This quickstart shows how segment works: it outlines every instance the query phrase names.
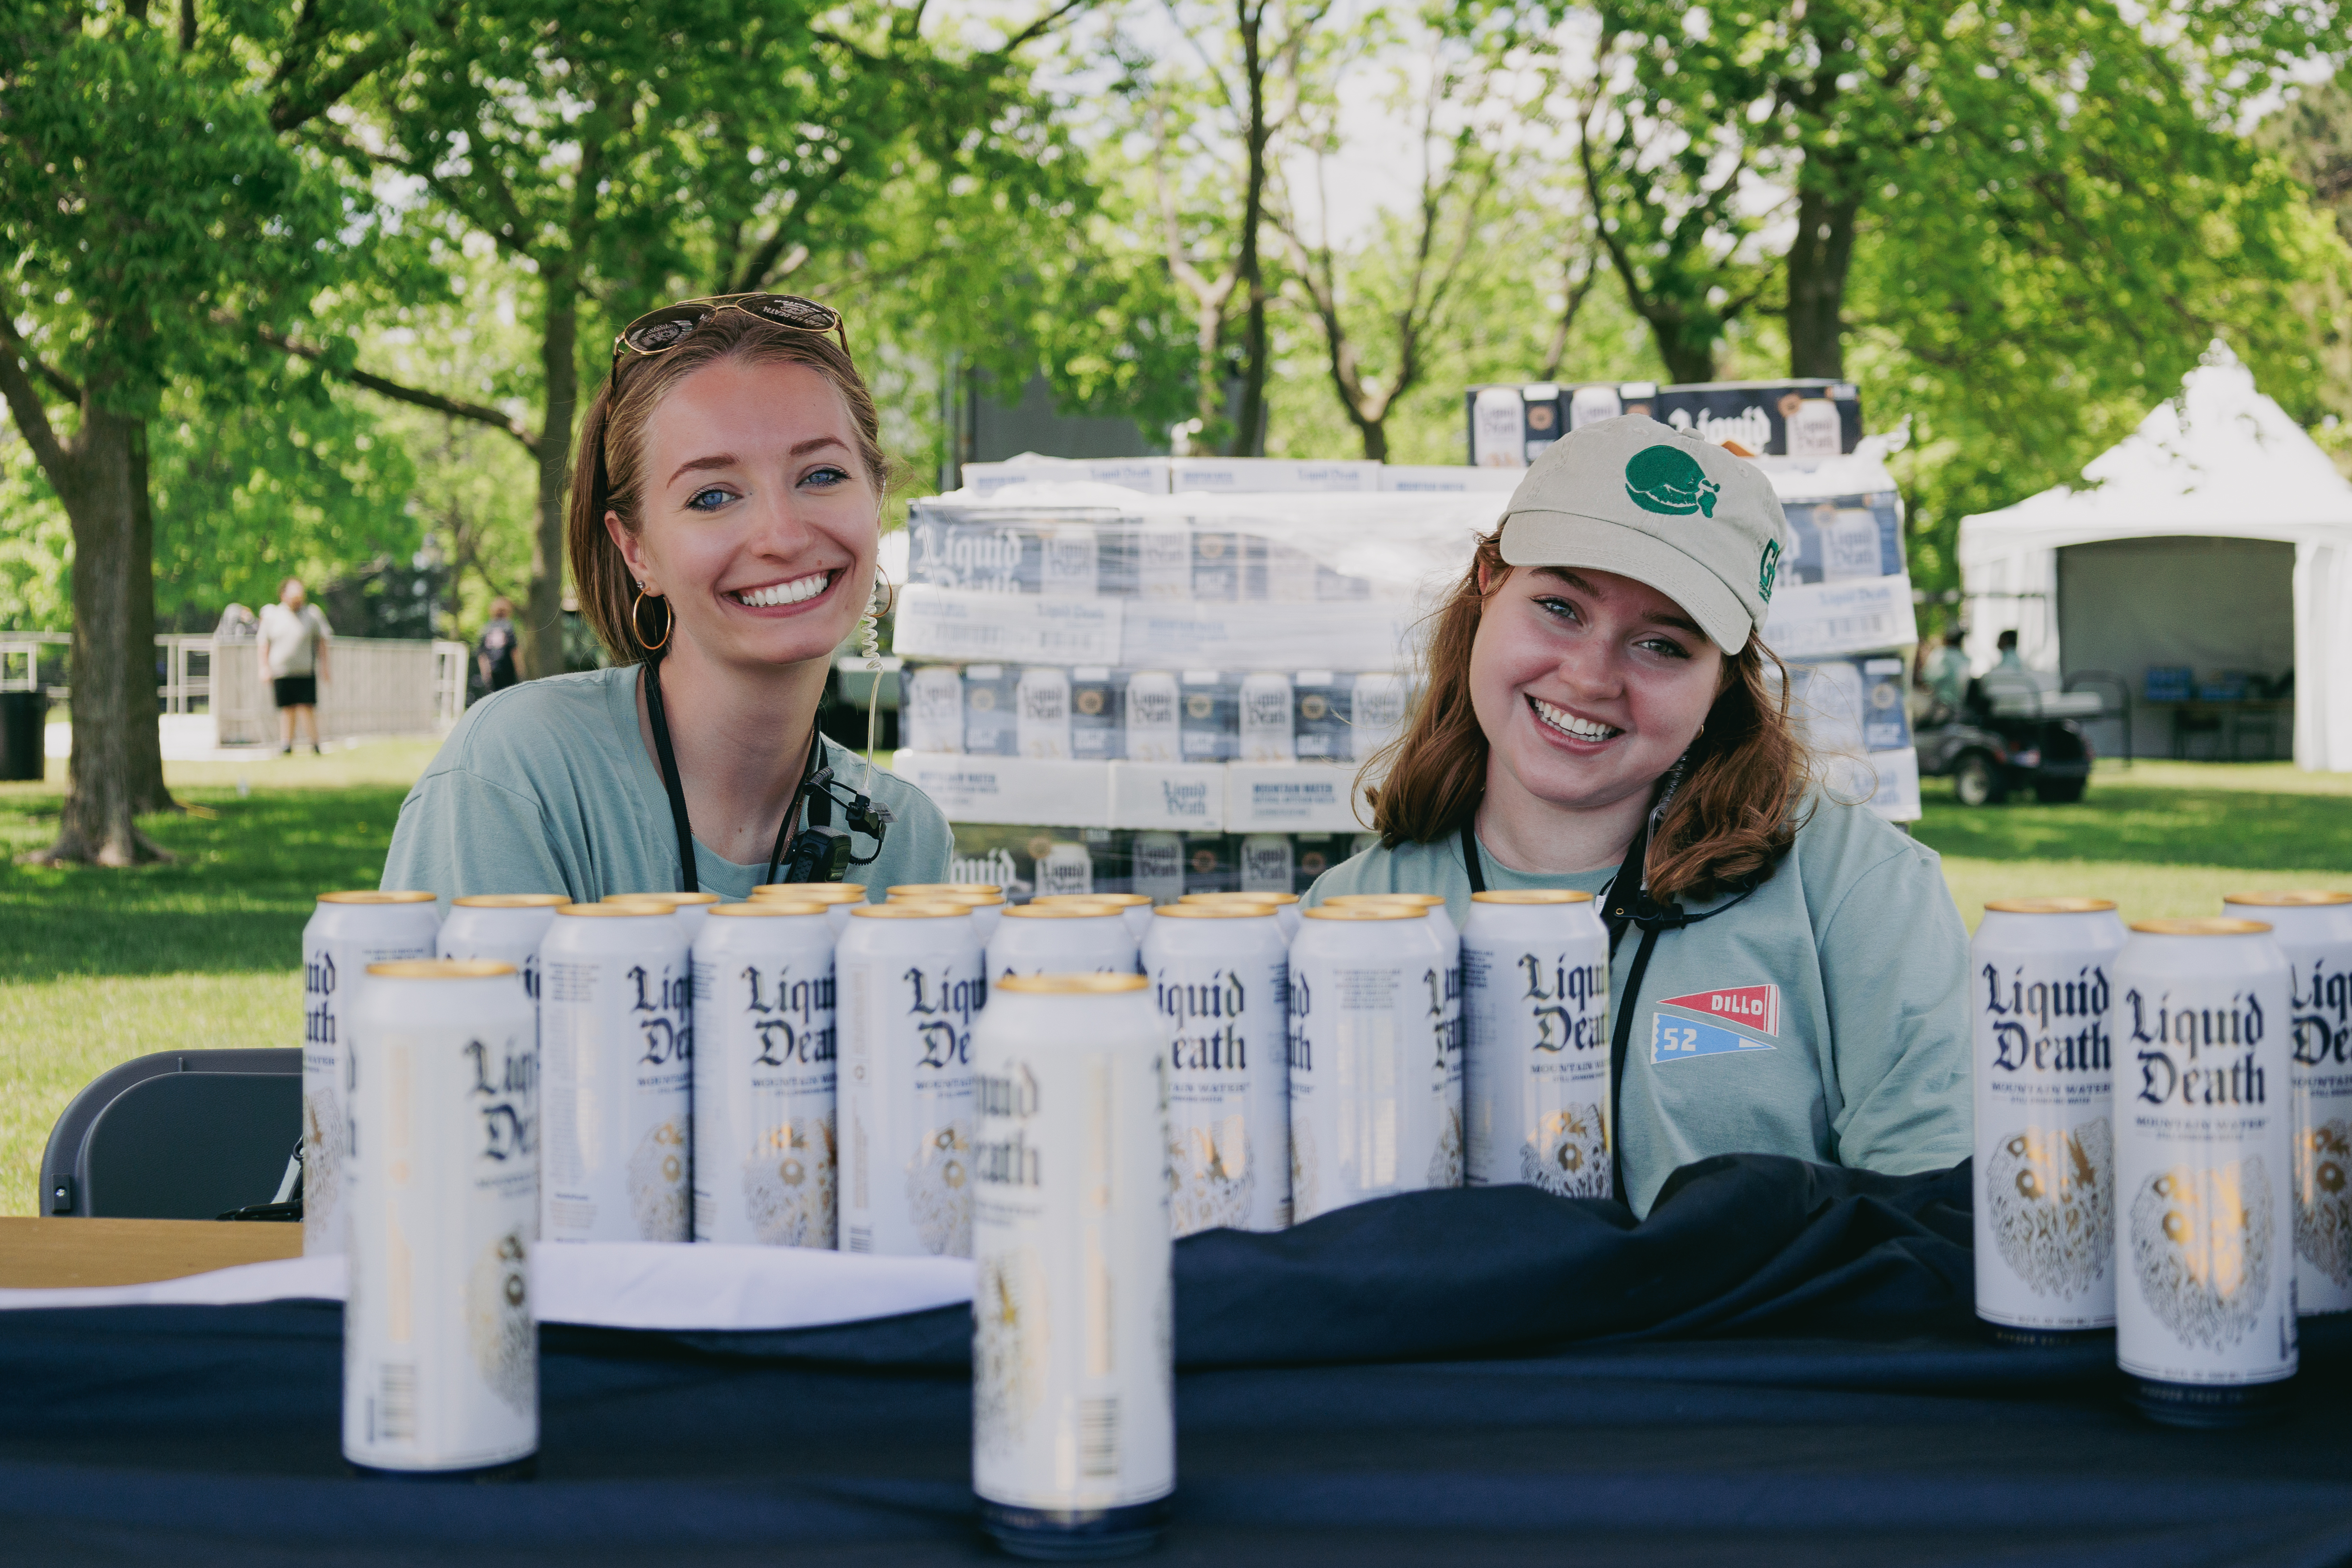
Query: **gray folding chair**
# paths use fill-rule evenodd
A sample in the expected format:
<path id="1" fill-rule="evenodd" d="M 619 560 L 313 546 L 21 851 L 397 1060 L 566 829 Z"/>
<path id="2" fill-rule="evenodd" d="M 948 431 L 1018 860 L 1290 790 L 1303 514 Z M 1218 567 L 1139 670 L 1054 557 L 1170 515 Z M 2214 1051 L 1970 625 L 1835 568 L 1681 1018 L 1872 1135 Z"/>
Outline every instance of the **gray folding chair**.
<path id="1" fill-rule="evenodd" d="M 161 1053 L 140 1058 L 100 1074 L 71 1100 L 54 1125 L 41 1164 L 45 1211 L 53 1215 L 210 1219 L 248 1205 L 267 1204 L 290 1185 L 289 1150 L 299 1149 L 301 1131 L 301 1050 L 295 1048 L 240 1048 Z"/>

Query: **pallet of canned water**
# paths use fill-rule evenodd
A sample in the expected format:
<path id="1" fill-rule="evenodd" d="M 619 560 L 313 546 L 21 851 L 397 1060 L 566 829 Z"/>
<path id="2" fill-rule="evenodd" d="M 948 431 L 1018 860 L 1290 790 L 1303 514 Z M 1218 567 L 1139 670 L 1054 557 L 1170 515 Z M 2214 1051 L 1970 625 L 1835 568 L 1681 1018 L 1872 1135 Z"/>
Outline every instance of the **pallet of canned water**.
<path id="1" fill-rule="evenodd" d="M 1098 893 L 1140 894 L 1157 904 L 1173 903 L 1192 894 L 1233 891 L 1304 894 L 1326 870 L 1370 847 L 1375 837 L 1369 833 L 1244 834 L 957 823 L 950 880 L 1000 886 L 1011 903 L 1055 895 Z"/>

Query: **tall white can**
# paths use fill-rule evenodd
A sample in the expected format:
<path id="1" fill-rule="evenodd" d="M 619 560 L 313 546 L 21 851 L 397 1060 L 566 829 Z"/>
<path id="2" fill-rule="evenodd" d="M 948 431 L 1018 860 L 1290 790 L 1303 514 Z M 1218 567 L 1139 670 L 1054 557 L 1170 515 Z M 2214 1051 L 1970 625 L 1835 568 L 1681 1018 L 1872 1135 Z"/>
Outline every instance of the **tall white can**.
<path id="1" fill-rule="evenodd" d="M 562 906 L 542 946 L 539 1043 L 545 1089 L 542 1151 L 542 1237 L 549 1241 L 686 1241 L 690 1238 L 689 1172 L 693 988 L 688 940 L 681 921 L 660 902 L 642 901 Z"/>
<path id="2" fill-rule="evenodd" d="M 2232 893 L 2224 900 L 2228 912 L 2269 922 L 2290 966 L 2291 1072 L 2294 1092 L 2294 1176 L 2297 1298 L 2301 1316 L 2352 1310 L 2352 893 L 2326 891 Z"/>
<path id="3" fill-rule="evenodd" d="M 370 964 L 370 983 L 355 1011 L 352 1111 L 353 1143 L 344 1169 L 342 1207 L 350 1216 L 341 1451 L 354 1466 L 396 1472 L 453 1472 L 509 1466 L 538 1448 L 537 1343 L 530 1257 L 538 1229 L 538 1080 L 534 1013 L 509 963 L 426 959 Z"/>
<path id="4" fill-rule="evenodd" d="M 1293 842 L 1286 834 L 1247 835 L 1241 841 L 1239 861 L 1240 890 L 1246 892 L 1292 894 L 1297 881 L 1296 856 Z"/>
<path id="5" fill-rule="evenodd" d="M 1610 1073 L 1610 959 L 1608 937 L 1590 894 L 1563 890 L 1498 890 L 1475 893 L 1460 937 L 1467 1185 L 1528 1184 L 1564 1197 L 1612 1196 L 1612 1120 Z"/>
<path id="6" fill-rule="evenodd" d="M 988 999 L 983 954 L 969 906 L 945 901 L 861 905 L 835 952 L 840 1041 L 837 1123 L 842 1140 L 838 1246 L 842 1251 L 901 1256 L 971 1256 L 971 1031 Z"/>
<path id="7" fill-rule="evenodd" d="M 1391 672 L 1369 672 L 1357 675 L 1351 689 L 1349 720 L 1353 760 L 1365 761 L 1400 733 L 1405 721 L 1408 689 L 1404 677 Z"/>
<path id="8" fill-rule="evenodd" d="M 1462 1054 L 1453 1047 L 1444 1008 L 1433 1003 L 1432 989 L 1450 958 L 1430 919 L 1406 904 L 1379 902 L 1309 909 L 1289 952 L 1292 1211 L 1297 1223 L 1349 1205 L 1398 1193 L 1461 1184 Z"/>
<path id="9" fill-rule="evenodd" d="M 1016 733 L 1019 754 L 1026 758 L 1067 760 L 1072 754 L 1071 681 L 1066 669 L 1035 665 L 1023 669 L 1016 688 Z"/>
<path id="10" fill-rule="evenodd" d="M 353 1008 L 363 992 L 367 967 L 375 963 L 433 957 L 439 922 L 434 894 L 425 891 L 358 890 L 320 894 L 303 934 L 304 1000 L 303 1079 L 303 1251 L 306 1256 L 336 1255 L 345 1252 L 347 1227 L 341 1205 L 344 1160 L 350 1139 L 346 1049 Z"/>
<path id="11" fill-rule="evenodd" d="M 1297 761 L 1294 735 L 1293 689 L 1288 676 L 1280 673 L 1260 672 L 1247 675 L 1241 683 L 1239 699 L 1238 760 L 1245 763 L 1278 763 Z"/>
<path id="12" fill-rule="evenodd" d="M 865 884 L 834 883 L 783 883 L 755 886 L 751 896 L 753 901 L 775 900 L 790 902 L 814 901 L 825 906 L 835 941 L 845 931 L 852 910 L 867 900 L 868 889 Z"/>
<path id="13" fill-rule="evenodd" d="M 963 692 L 961 672 L 953 666 L 929 666 L 911 670 L 906 679 L 902 731 L 903 743 L 910 750 L 935 752 L 961 752 L 964 750 Z"/>
<path id="14" fill-rule="evenodd" d="M 648 900 L 667 907 L 675 914 L 689 945 L 699 936 L 709 910 L 722 902 L 719 895 L 705 891 L 686 892 L 674 890 L 640 893 L 617 893 L 605 895 L 602 902 L 619 903 Z"/>
<path id="15" fill-rule="evenodd" d="M 974 932 L 983 947 L 992 937 L 1006 906 L 1001 884 L 970 882 L 893 886 L 887 889 L 888 901 L 948 901 L 961 904 L 971 910 Z"/>
<path id="16" fill-rule="evenodd" d="M 1093 857 L 1084 843 L 1069 840 L 1051 840 L 1045 853 L 1034 858 L 1034 882 L 1037 897 L 1059 894 L 1084 896 L 1092 893 L 1094 872 Z"/>
<path id="17" fill-rule="evenodd" d="M 1989 903 L 1972 944 L 1970 983 L 1974 1055 L 1976 1311 L 2002 1339 L 2035 1342 L 2112 1326 L 2116 1313 L 2113 1017 L 2115 964 L 2126 939 L 2113 901 L 2082 898 L 2036 898 Z"/>
<path id="18" fill-rule="evenodd" d="M 693 1059 L 693 1231 L 695 1241 L 834 1248 L 836 1181 L 835 940 L 825 904 L 762 900 L 717 908 L 692 950 L 698 1034 Z"/>
<path id="19" fill-rule="evenodd" d="M 2279 1403 L 2297 1365 L 2291 1172 L 2293 1121 L 2288 963 L 2263 921 L 2210 919 L 2137 921 L 2116 964 L 2117 1312 L 2118 1363 L 2136 1381 L 2133 1401 L 2156 1420 L 2194 1426 L 2236 1425 Z"/>
<path id="20" fill-rule="evenodd" d="M 525 992 L 536 1004 L 539 992 L 539 950 L 553 921 L 555 909 L 571 900 L 562 893 L 520 893 L 464 896 L 453 900 L 447 917 L 440 924 L 436 942 L 437 956 L 444 959 L 479 960 L 509 963 L 516 967 Z"/>
<path id="21" fill-rule="evenodd" d="M 985 944 L 987 970 L 992 984 L 1010 976 L 1059 973 L 1133 973 L 1139 971 L 1139 950 L 1119 907 L 1107 903 L 1071 900 L 1007 908 L 997 929 Z"/>
<path id="22" fill-rule="evenodd" d="M 1149 899 L 1154 905 L 1176 901 L 1183 896 L 1186 859 L 1182 837 L 1175 833 L 1160 831 L 1138 831 L 1130 841 L 1130 891 Z"/>
<path id="23" fill-rule="evenodd" d="M 1171 1251 L 1165 1170 L 1167 1091 L 1161 1031 L 1141 975 L 1019 977 L 1003 983 L 974 1034 L 976 1199 L 974 1218 L 973 1479 L 984 1530 L 1020 1556 L 1115 1556 L 1147 1547 L 1166 1526 L 1175 1484 Z"/>
<path id="24" fill-rule="evenodd" d="M 1181 699 L 1178 680 L 1173 672 L 1162 670 L 1137 670 L 1129 677 L 1126 689 L 1123 724 L 1124 756 L 1132 763 L 1176 763 L 1182 760 Z"/>
<path id="25" fill-rule="evenodd" d="M 1290 1224 L 1287 944 L 1271 905 L 1236 900 L 1170 905 L 1157 910 L 1144 950 L 1145 973 L 1167 1036 L 1171 1213 L 1175 1237 L 1219 1227 L 1271 1232 Z"/>
<path id="26" fill-rule="evenodd" d="M 1181 904 L 1235 902 L 1263 906 L 1274 912 L 1286 944 L 1297 935 L 1300 921 L 1300 900 L 1296 893 L 1244 889 L 1231 892 L 1187 893 L 1179 900 Z"/>
<path id="27" fill-rule="evenodd" d="M 1034 899 L 1031 904 L 1089 903 L 1119 910 L 1130 935 L 1139 944 L 1148 937 L 1154 904 L 1150 895 L 1139 892 L 1124 893 L 1051 894 Z"/>
<path id="28" fill-rule="evenodd" d="M 1040 592 L 1048 595 L 1091 598 L 1098 594 L 1098 531 L 1095 524 L 1082 523 L 1060 526 L 1044 531 L 1041 538 Z"/>
<path id="29" fill-rule="evenodd" d="M 1458 1084 L 1463 1074 L 1466 1038 L 1462 1008 L 1459 936 L 1444 898 L 1437 894 L 1401 892 L 1381 894 L 1338 895 L 1325 900 L 1328 905 L 1341 906 L 1383 902 L 1421 909 L 1443 955 L 1441 966 L 1423 974 L 1433 1017 L 1438 1020 Z M 1458 1121 L 1452 1131 L 1451 1147 L 1455 1151 L 1458 1164 L 1465 1149 Z"/>

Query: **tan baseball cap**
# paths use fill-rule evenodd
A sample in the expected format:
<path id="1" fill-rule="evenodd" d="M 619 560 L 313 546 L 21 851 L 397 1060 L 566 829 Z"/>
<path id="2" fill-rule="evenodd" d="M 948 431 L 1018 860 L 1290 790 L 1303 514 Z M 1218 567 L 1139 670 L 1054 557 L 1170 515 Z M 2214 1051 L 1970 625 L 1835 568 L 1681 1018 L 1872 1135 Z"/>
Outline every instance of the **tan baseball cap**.
<path id="1" fill-rule="evenodd" d="M 1549 446 L 1536 458 L 1510 499 L 1499 541 L 1503 559 L 1514 566 L 1582 567 L 1618 574 L 1654 587 L 1679 604 L 1727 655 L 1738 655 L 1764 620 L 1788 537 L 1784 512 L 1769 481 L 1759 468 L 1722 447 L 1638 415 L 1588 425 Z"/>

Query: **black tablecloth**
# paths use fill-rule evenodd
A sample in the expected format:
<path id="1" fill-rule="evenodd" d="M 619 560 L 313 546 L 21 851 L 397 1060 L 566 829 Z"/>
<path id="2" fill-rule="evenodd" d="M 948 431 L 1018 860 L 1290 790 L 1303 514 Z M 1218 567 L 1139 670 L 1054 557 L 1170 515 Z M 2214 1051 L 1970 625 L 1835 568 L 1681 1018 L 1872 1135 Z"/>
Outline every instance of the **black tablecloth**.
<path id="1" fill-rule="evenodd" d="M 1198 1563 L 1436 1562 L 2178 1564 L 2352 1562 L 2352 1443 L 2342 1414 L 2352 1325 L 2306 1321 L 2300 1402 L 2281 1424 L 2235 1434 L 2167 1431 L 2127 1413 L 2107 1346 L 2029 1352 L 1991 1346 L 1971 1327 L 1966 1171 L 1902 1181 L 1742 1156 L 1685 1170 L 1643 1225 L 1613 1205 L 1554 1201 L 1526 1188 L 1421 1194 L 1351 1209 L 1275 1237 L 1214 1233 L 1179 1244 L 1180 1519 L 1160 1560 Z M 548 1327 L 542 1337 L 543 1442 L 536 1479 L 495 1485 L 353 1480 L 337 1451 L 341 1311 L 330 1304 L 0 1312 L 0 1559 L 45 1562 L 926 1563 L 985 1557 L 970 1521 L 964 1310 L 786 1334 L 664 1334 Z"/>

